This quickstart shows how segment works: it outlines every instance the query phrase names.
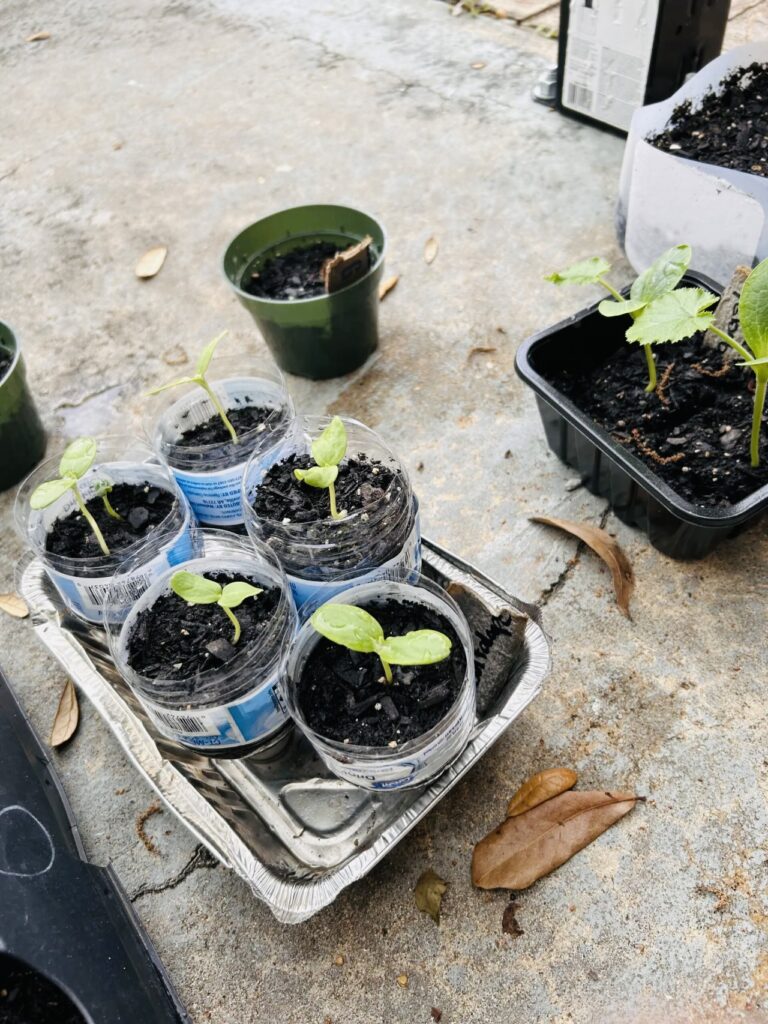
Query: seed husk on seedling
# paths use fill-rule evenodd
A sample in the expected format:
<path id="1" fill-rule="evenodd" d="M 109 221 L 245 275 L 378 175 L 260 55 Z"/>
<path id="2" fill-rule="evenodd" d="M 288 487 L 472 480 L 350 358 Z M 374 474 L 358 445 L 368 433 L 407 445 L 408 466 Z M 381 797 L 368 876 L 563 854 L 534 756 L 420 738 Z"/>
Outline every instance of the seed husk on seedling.
<path id="1" fill-rule="evenodd" d="M 217 604 L 225 613 L 234 627 L 233 644 L 237 644 L 241 635 L 241 626 L 232 609 L 239 607 L 247 598 L 259 596 L 264 590 L 243 581 L 235 581 L 222 586 L 215 581 L 186 570 L 179 570 L 171 577 L 170 586 L 174 593 L 191 605 Z"/>
<path id="2" fill-rule="evenodd" d="M 92 437 L 81 437 L 72 442 L 64 451 L 59 464 L 60 477 L 40 484 L 30 495 L 30 507 L 35 510 L 47 508 L 69 491 L 71 491 L 81 513 L 90 527 L 103 554 L 109 556 L 110 552 L 103 535 L 95 519 L 88 510 L 78 486 L 78 481 L 93 464 L 97 451 L 97 443 Z M 105 493 L 101 490 L 101 495 L 109 513 L 110 507 Z M 117 515 L 112 508 L 111 515 Z M 111 489 L 108 482 L 106 486 Z"/>
<path id="3" fill-rule="evenodd" d="M 452 643 L 449 637 L 439 631 L 428 629 L 413 631 L 402 636 L 386 637 L 380 624 L 371 614 L 358 606 L 335 603 L 327 603 L 315 611 L 309 620 L 315 630 L 330 641 L 357 652 L 374 653 L 380 658 L 387 684 L 393 681 L 391 664 L 409 666 L 433 664 L 445 660 L 451 652 Z"/>
<path id="4" fill-rule="evenodd" d="M 679 283 L 687 271 L 691 260 L 691 247 L 686 244 L 679 244 L 662 253 L 631 285 L 629 297 L 625 299 L 604 277 L 612 268 L 607 261 L 599 257 L 593 257 L 580 261 L 564 270 L 548 275 L 545 279 L 556 284 L 598 284 L 608 291 L 613 298 L 600 303 L 598 312 L 607 317 L 629 314 L 636 323 L 645 309 L 651 304 L 672 294 L 697 293 L 700 303 L 707 295 L 710 305 L 718 299 L 702 289 L 676 289 Z M 645 392 L 653 392 L 657 385 L 656 367 L 651 345 L 656 341 L 667 340 L 680 340 L 691 335 L 682 335 L 678 338 L 652 338 L 634 329 L 635 325 L 626 332 L 627 340 L 643 345 L 650 379 Z M 694 302 L 689 294 L 686 309 Z M 689 333 L 696 333 L 698 327 Z"/>
<path id="5" fill-rule="evenodd" d="M 346 517 L 346 510 L 337 510 L 336 502 L 335 483 L 338 476 L 339 464 L 346 454 L 348 441 L 345 426 L 339 416 L 334 416 L 326 428 L 311 444 L 311 453 L 316 465 L 306 470 L 295 469 L 294 474 L 297 480 L 316 488 L 328 488 L 331 516 L 335 521 Z"/>
<path id="6" fill-rule="evenodd" d="M 186 384 L 194 384 L 203 388 L 230 435 L 233 444 L 239 444 L 239 439 L 234 427 L 228 417 L 220 400 L 207 380 L 205 375 L 208 369 L 217 345 L 228 332 L 223 331 L 208 343 L 201 352 L 193 375 L 180 378 L 150 390 L 147 395 L 153 396 L 172 388 Z"/>

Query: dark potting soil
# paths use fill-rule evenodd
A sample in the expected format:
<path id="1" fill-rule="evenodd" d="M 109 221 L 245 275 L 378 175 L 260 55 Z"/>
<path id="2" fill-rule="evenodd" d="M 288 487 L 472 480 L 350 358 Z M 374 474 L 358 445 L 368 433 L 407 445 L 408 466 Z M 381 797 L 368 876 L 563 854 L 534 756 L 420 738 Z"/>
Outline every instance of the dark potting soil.
<path id="1" fill-rule="evenodd" d="M 149 484 L 133 484 L 117 483 L 107 495 L 111 505 L 123 518 L 118 521 L 108 514 L 101 496 L 86 501 L 86 507 L 96 520 L 111 553 L 120 552 L 150 534 L 166 517 L 172 509 L 176 499 L 171 492 Z M 91 528 L 77 508 L 66 516 L 56 519 L 46 538 L 46 551 L 61 556 L 76 559 L 103 555 Z"/>
<path id="2" fill-rule="evenodd" d="M 435 629 L 451 637 L 452 647 L 449 657 L 439 664 L 416 666 L 392 666 L 393 682 L 386 684 L 378 655 L 353 652 L 322 637 L 307 659 L 297 689 L 297 703 L 310 727 L 321 736 L 340 742 L 347 740 L 353 745 L 384 747 L 419 737 L 439 722 L 448 712 L 458 696 L 465 675 L 466 661 L 462 644 L 449 621 L 430 608 L 413 602 L 390 601 L 361 605 L 380 621 L 386 636 L 402 635 L 418 629 Z"/>
<path id="3" fill-rule="evenodd" d="M 128 664 L 138 673 L 146 677 L 184 681 L 191 699 L 194 695 L 200 676 L 209 671 L 220 669 L 257 639 L 270 622 L 280 599 L 279 588 L 265 586 L 261 581 L 248 577 L 222 572 L 204 574 L 223 586 L 236 580 L 248 582 L 263 589 L 263 593 L 248 598 L 233 611 L 241 625 L 241 635 L 236 645 L 233 641 L 234 627 L 223 609 L 215 604 L 191 606 L 176 594 L 164 594 L 151 606 L 138 614 L 128 642 Z"/>
<path id="4" fill-rule="evenodd" d="M 296 249 L 281 255 L 276 255 L 267 259 L 259 271 L 255 272 L 247 271 L 242 283 L 243 290 L 257 297 L 275 300 L 286 300 L 303 299 L 327 294 L 322 277 L 322 268 L 325 262 L 340 250 L 333 242 L 321 241 L 305 247 Z"/>
<path id="5" fill-rule="evenodd" d="M 9 958 L 3 958 L 0 968 L 0 1024 L 86 1024 L 84 1017 L 64 992 L 38 972 Z"/>
<path id="6" fill-rule="evenodd" d="M 4 350 L 0 347 L 0 383 L 2 383 L 10 368 L 12 361 L 12 357 Z"/>
<path id="7" fill-rule="evenodd" d="M 664 131 L 646 140 L 656 147 L 677 156 L 768 177 L 768 64 L 753 63 L 747 67 L 737 69 L 724 79 L 717 91 L 710 90 L 695 109 L 688 100 L 675 108 Z"/>
<path id="8" fill-rule="evenodd" d="M 177 447 L 190 449 L 212 445 L 226 445 L 223 449 L 199 452 L 200 465 L 215 461 L 217 469 L 225 468 L 229 465 L 235 465 L 245 460 L 257 442 L 283 429 L 287 420 L 287 410 L 253 403 L 249 396 L 244 396 L 244 405 L 234 405 L 226 410 L 227 415 L 240 439 L 237 445 L 233 443 L 230 435 L 220 416 L 215 413 L 201 424 L 197 424 L 183 431 L 174 443 Z M 182 414 L 182 421 L 190 413 Z"/>
<path id="9" fill-rule="evenodd" d="M 727 353 L 732 352 L 723 342 L 716 348 L 704 344 L 702 334 L 684 342 L 654 346 L 659 383 L 658 392 L 646 395 L 647 375 L 646 361 L 640 346 L 624 344 L 602 365 L 576 373 L 566 371 L 550 376 L 551 382 L 618 442 L 624 445 L 683 498 L 701 507 L 720 508 L 735 504 L 768 482 L 768 432 L 764 421 L 761 438 L 761 465 L 754 470 L 750 465 L 750 441 L 755 377 L 749 369 L 737 366 Z"/>

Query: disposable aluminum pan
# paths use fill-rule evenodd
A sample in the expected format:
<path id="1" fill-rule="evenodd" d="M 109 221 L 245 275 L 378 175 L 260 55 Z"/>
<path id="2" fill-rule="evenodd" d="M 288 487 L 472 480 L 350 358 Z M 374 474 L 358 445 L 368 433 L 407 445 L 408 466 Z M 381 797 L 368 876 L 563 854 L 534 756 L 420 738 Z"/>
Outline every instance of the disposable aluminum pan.
<path id="1" fill-rule="evenodd" d="M 548 640 L 535 619 L 536 612 L 456 556 L 425 540 L 423 571 L 450 592 L 467 617 L 474 637 L 477 685 L 477 720 L 464 753 L 427 787 L 389 793 L 364 791 L 330 775 L 297 729 L 270 749 L 236 761 L 213 760 L 160 736 L 112 664 L 104 631 L 69 615 L 37 559 L 29 558 L 19 566 L 18 590 L 30 606 L 33 629 L 107 723 L 141 773 L 193 835 L 225 865 L 241 876 L 281 923 L 300 923 L 331 903 L 349 885 L 366 875 L 431 809 L 463 777 L 538 694 L 550 665 Z"/>

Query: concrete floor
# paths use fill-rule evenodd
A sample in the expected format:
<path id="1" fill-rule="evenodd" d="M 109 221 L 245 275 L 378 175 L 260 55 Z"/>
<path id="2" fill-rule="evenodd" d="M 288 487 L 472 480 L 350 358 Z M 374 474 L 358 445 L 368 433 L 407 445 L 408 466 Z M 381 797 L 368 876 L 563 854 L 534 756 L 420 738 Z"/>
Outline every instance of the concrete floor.
<path id="1" fill-rule="evenodd" d="M 390 270 L 402 278 L 382 307 L 383 344 L 376 360 L 348 380 L 290 383 L 301 408 L 350 413 L 383 432 L 415 473 L 427 533 L 487 570 L 525 600 L 539 600 L 555 644 L 554 671 L 544 693 L 477 769 L 372 874 L 308 924 L 282 927 L 224 868 L 199 866 L 179 882 L 196 844 L 167 812 L 148 822 L 160 853 L 152 856 L 136 837 L 135 818 L 154 798 L 88 705 L 76 739 L 55 758 L 93 860 L 113 863 L 128 892 L 155 888 L 134 903 L 197 1024 L 419 1024 L 439 1006 L 444 1024 L 590 1024 L 595 1021 L 758 1020 L 768 1007 L 768 918 L 765 604 L 766 522 L 696 564 L 673 563 L 649 547 L 644 536 L 606 516 L 635 565 L 638 582 L 631 623 L 614 608 L 608 574 L 588 552 L 573 562 L 575 543 L 527 521 L 536 513 L 600 522 L 605 504 L 570 484 L 573 476 L 545 447 L 532 396 L 513 375 L 513 353 L 524 336 L 580 306 L 586 296 L 541 282 L 546 271 L 593 252 L 620 261 L 611 223 L 623 142 L 532 104 L 529 87 L 551 58 L 552 43 L 510 22 L 450 15 L 439 0 L 307 0 L 292 4 L 253 0 L 134 0 L 129 6 L 94 0 L 6 0 L 1 11 L 2 314 L 19 332 L 53 449 L 79 432 L 138 428 L 142 386 L 166 376 L 179 346 L 188 355 L 224 326 L 243 352 L 262 344 L 222 279 L 218 259 L 231 233 L 260 214 L 305 201 L 342 199 L 380 214 L 391 236 Z M 500 817 L 511 793 L 529 773 L 561 763 L 578 769 L 583 787 L 633 788 L 649 801 L 554 874 L 521 895 L 518 938 L 501 934 L 505 894 L 474 891 L 468 880 L 471 847 Z M 23 624 L 3 618 L 0 659 L 40 732 L 47 736 L 64 677 Z M 428 865 L 451 883 L 439 929 L 413 905 L 412 885 Z M 11 494 L 1 498 L 0 591 L 13 588 L 13 565 L 23 549 L 11 528 Z M 132 275 L 137 256 L 158 242 L 170 247 L 158 278 L 143 284 Z M 421 255 L 430 234 L 441 242 L 431 267 Z M 52 33 L 45 42 L 25 42 L 38 29 Z"/>

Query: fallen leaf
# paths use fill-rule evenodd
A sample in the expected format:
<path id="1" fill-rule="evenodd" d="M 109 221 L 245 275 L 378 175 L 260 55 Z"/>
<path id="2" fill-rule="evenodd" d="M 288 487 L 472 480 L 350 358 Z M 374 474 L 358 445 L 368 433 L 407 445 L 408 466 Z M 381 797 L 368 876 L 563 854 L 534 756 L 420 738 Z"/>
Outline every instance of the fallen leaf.
<path id="1" fill-rule="evenodd" d="M 25 601 L 18 595 L 14 593 L 0 594 L 0 609 L 15 618 L 26 618 L 29 614 L 29 608 Z"/>
<path id="2" fill-rule="evenodd" d="M 467 360 L 470 360 L 473 356 L 481 354 L 488 354 L 495 353 L 498 349 L 494 346 L 474 346 L 468 351 Z"/>
<path id="3" fill-rule="evenodd" d="M 399 275 L 392 275 L 380 283 L 379 290 L 379 301 L 383 300 L 387 294 L 395 288 L 399 280 Z"/>
<path id="4" fill-rule="evenodd" d="M 425 244 L 424 253 L 424 259 L 427 264 L 431 264 L 437 256 L 439 246 L 436 238 L 432 235 Z"/>
<path id="5" fill-rule="evenodd" d="M 408 984 L 408 977 L 406 974 L 402 974 L 396 977 L 397 982 L 402 988 L 406 988 Z"/>
<path id="6" fill-rule="evenodd" d="M 343 966 L 345 962 L 344 955 L 337 955 L 334 959 L 334 964 L 337 966 Z"/>
<path id="7" fill-rule="evenodd" d="M 62 692 L 57 709 L 52 728 L 49 744 L 52 748 L 60 747 L 68 741 L 74 734 L 77 728 L 79 720 L 79 709 L 76 692 L 72 681 L 68 679 Z"/>
<path id="8" fill-rule="evenodd" d="M 576 536 L 585 543 L 607 564 L 611 571 L 618 607 L 627 618 L 631 618 L 629 605 L 635 582 L 633 570 L 628 558 L 617 542 L 603 529 L 587 524 L 573 522 L 552 517 L 538 517 L 531 517 L 531 521 L 555 527 Z"/>
<path id="9" fill-rule="evenodd" d="M 188 362 L 188 355 L 179 343 L 173 347 L 165 351 L 162 356 L 163 360 L 167 365 L 174 366 L 182 365 Z"/>
<path id="10" fill-rule="evenodd" d="M 502 918 L 502 931 L 507 934 L 514 936 L 524 935 L 524 931 L 520 926 L 516 918 L 516 911 L 520 909 L 520 905 L 517 901 L 511 900 L 505 908 Z"/>
<path id="11" fill-rule="evenodd" d="M 432 1020 L 438 1024 L 442 1019 L 442 1011 L 436 1007 L 431 1007 L 431 1014 Z"/>
<path id="12" fill-rule="evenodd" d="M 475 886 L 485 889 L 505 888 L 516 890 L 525 889 L 564 863 L 632 809 L 638 798 L 630 792 L 575 791 L 563 793 L 541 804 L 522 815 L 508 818 L 475 846 L 472 859 L 472 881 Z"/>
<path id="13" fill-rule="evenodd" d="M 39 31 L 29 36 L 26 41 L 29 43 L 38 41 L 42 41 L 47 40 L 51 38 L 51 34 L 46 31 Z"/>
<path id="14" fill-rule="evenodd" d="M 448 887 L 447 883 L 430 868 L 422 873 L 417 882 L 415 889 L 415 900 L 417 907 L 421 912 L 429 914 L 435 923 L 439 925 L 441 902 L 442 898 Z"/>
<path id="15" fill-rule="evenodd" d="M 164 264 L 168 251 L 166 246 L 158 246 L 152 248 L 145 253 L 138 261 L 135 268 L 135 273 L 138 278 L 145 279 L 153 278 L 159 271 Z"/>
<path id="16" fill-rule="evenodd" d="M 516 816 L 570 789 L 576 784 L 578 777 L 575 771 L 565 768 L 554 768 L 537 773 L 524 782 L 510 800 L 507 810 L 507 817 Z"/>
<path id="17" fill-rule="evenodd" d="M 472 64 L 471 68 L 475 70 L 479 70 L 486 67 L 486 62 L 479 61 Z"/>

